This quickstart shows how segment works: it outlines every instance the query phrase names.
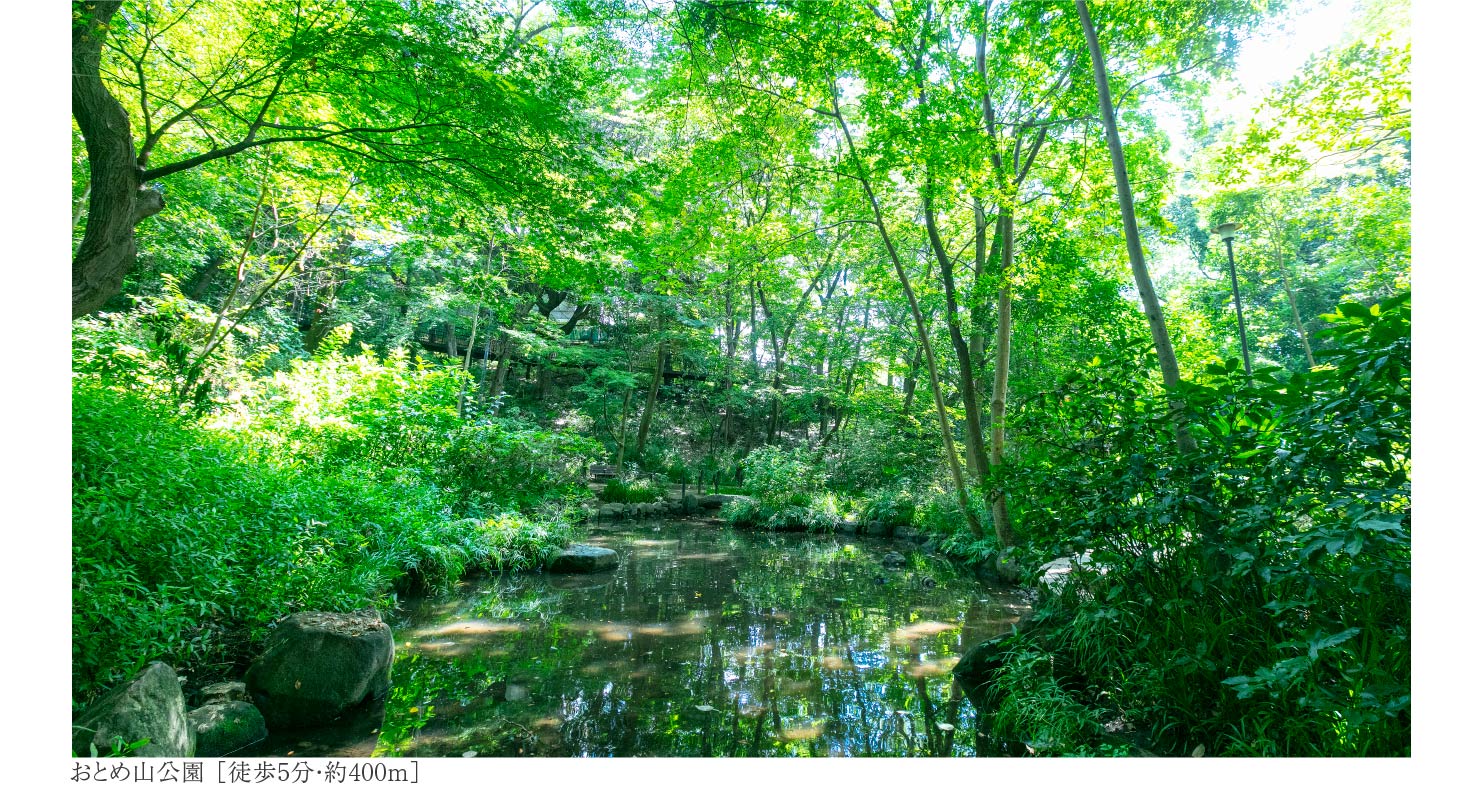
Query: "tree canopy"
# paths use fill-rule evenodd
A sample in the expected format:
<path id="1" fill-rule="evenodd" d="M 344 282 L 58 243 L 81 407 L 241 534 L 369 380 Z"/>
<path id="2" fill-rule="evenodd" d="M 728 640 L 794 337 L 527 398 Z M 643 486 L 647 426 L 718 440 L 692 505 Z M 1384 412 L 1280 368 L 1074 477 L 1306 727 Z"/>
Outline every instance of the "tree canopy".
<path id="1" fill-rule="evenodd" d="M 1390 755 L 1408 753 L 1410 43 L 1374 1 L 1340 38 L 1236 115 L 1211 99 L 1240 78 L 1240 49 L 1304 5 L 1273 0 L 1128 1 L 588 0 L 76 0 L 72 12 L 74 475 L 74 583 L 107 591 L 74 607 L 74 627 L 116 627 L 111 646 L 74 645 L 74 695 L 90 698 L 149 653 L 226 664 L 265 627 L 273 604 L 367 604 L 390 583 L 446 583 L 477 562 L 529 568 L 581 518 L 589 466 L 614 466 L 606 500 L 628 503 L 691 487 L 749 495 L 724 515 L 732 525 L 832 533 L 874 522 L 927 534 L 934 548 L 1003 582 L 1032 583 L 1050 559 L 1094 555 L 1108 578 L 1044 605 L 1045 636 L 1017 639 L 999 678 L 1016 703 L 1044 689 L 1091 720 L 1130 719 L 1162 753 Z M 303 578 L 228 597 L 196 587 L 235 582 L 237 543 L 199 535 L 196 580 L 128 551 L 192 524 L 192 498 L 240 511 L 270 550 L 301 551 L 312 537 L 275 530 L 270 511 L 325 524 L 327 544 L 360 544 L 373 558 L 305 563 Z M 179 605 L 199 604 L 245 634 L 162 639 Z M 118 444 L 164 440 L 159 458 L 127 455 L 125 482 L 97 468 Z M 994 726 L 1033 741 L 1032 716 L 999 711 Z M 1231 277 L 1237 277 L 1251 363 L 1245 368 Z M 115 504 L 135 494 L 153 496 L 143 515 Z M 111 606 L 150 612 L 104 624 Z M 253 458 L 267 458 L 268 482 L 250 480 Z M 1240 225 L 1228 248 L 1212 228 Z"/>

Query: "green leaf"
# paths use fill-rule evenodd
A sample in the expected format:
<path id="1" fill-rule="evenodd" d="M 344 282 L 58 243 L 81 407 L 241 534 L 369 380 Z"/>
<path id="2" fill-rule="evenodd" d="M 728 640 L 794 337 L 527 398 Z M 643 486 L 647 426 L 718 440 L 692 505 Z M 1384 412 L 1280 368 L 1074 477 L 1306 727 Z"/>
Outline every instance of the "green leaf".
<path id="1" fill-rule="evenodd" d="M 1309 642 L 1308 658 L 1315 660 L 1320 651 L 1346 642 L 1360 633 L 1361 628 L 1354 627 L 1333 635 Z"/>

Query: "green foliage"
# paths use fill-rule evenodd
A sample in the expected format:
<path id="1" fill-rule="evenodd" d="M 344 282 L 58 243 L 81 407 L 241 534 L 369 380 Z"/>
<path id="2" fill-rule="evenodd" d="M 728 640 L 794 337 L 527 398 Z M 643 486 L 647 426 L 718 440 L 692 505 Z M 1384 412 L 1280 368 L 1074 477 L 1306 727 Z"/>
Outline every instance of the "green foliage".
<path id="1" fill-rule="evenodd" d="M 1064 679 L 1056 675 L 1055 662 L 1050 654 L 1028 648 L 1011 653 L 987 692 L 987 701 L 994 707 L 990 727 L 992 735 L 1002 740 L 1022 742 L 1035 754 L 1064 753 L 1096 737 L 1100 731 L 1095 711 L 1083 704 L 1064 685 Z"/>
<path id="2" fill-rule="evenodd" d="M 1077 407 L 1057 411 L 1083 443 L 1019 470 L 1019 485 L 1032 475 L 1037 497 L 1025 511 L 1044 557 L 1089 551 L 1106 572 L 1095 584 L 1050 600 L 1065 616 L 1044 635 L 1061 671 L 1083 686 L 1082 702 L 1121 708 L 1150 729 L 1161 749 L 1185 752 L 1202 743 L 1211 754 L 1360 755 L 1407 753 L 1409 743 L 1409 461 L 1409 304 L 1406 293 L 1370 307 L 1348 304 L 1324 318 L 1331 324 L 1317 370 L 1287 376 L 1265 367 L 1247 383 L 1238 362 L 1214 365 L 1205 384 L 1187 384 L 1181 393 L 1198 451 L 1178 454 L 1164 405 L 1118 391 L 1122 377 L 1094 373 L 1075 379 Z"/>
<path id="3" fill-rule="evenodd" d="M 827 532 L 858 497 L 860 520 L 923 530 L 945 555 L 981 563 L 998 556 L 996 540 L 974 538 L 943 464 L 943 428 L 964 456 L 967 368 L 981 400 L 992 394 L 997 290 L 1012 303 L 1005 457 L 987 483 L 1004 484 L 1024 563 L 1092 550 L 1107 579 L 1057 602 L 1058 624 L 1011 662 L 998 729 L 1062 754 L 1103 752 L 1088 723 L 1113 705 L 1171 753 L 1204 743 L 1212 754 L 1394 754 L 1408 746 L 1408 335 L 1409 225 L 1409 45 L 1369 34 L 1313 58 L 1237 127 L 1190 104 L 1191 174 L 1181 180 L 1147 98 L 1199 100 L 1253 26 L 1283 3 L 1094 3 L 1150 255 L 1177 241 L 1192 257 L 1153 259 L 1187 385 L 1167 399 L 1128 282 L 1082 30 L 1071 4 L 948 2 L 871 7 L 828 0 L 637 7 L 625 2 L 496 5 L 142 0 L 122 7 L 112 23 L 99 74 L 127 113 L 150 188 L 167 191 L 167 209 L 137 228 L 138 258 L 111 310 L 74 323 L 74 634 L 79 695 L 158 655 L 209 673 L 239 658 L 270 617 L 304 606 L 349 607 L 376 601 L 386 588 L 442 587 L 471 567 L 529 568 L 567 535 L 562 508 L 588 495 L 584 468 L 611 461 L 751 498 L 721 512 L 735 526 Z M 1239 275 L 1256 368 L 1252 381 L 1225 361 L 1239 350 L 1223 257 L 1207 227 L 1237 219 Z M 89 164 L 80 131 L 73 134 L 74 243 L 88 227 Z M 897 251 L 927 250 L 920 223 L 926 204 L 953 265 L 888 264 Z M 639 479 L 607 484 L 605 501 L 657 501 L 665 487 Z M 1173 403 L 1198 450 L 1174 451 Z M 968 477 L 968 506 L 987 524 L 983 494 Z M 922 361 L 934 349 L 937 391 Z M 980 33 L 984 74 L 969 50 Z"/>
<path id="4" fill-rule="evenodd" d="M 860 521 L 865 523 L 874 522 L 884 523 L 892 527 L 903 527 L 912 525 L 917 509 L 917 504 L 909 489 L 904 484 L 878 489 L 866 494 L 860 516 Z"/>
<path id="5" fill-rule="evenodd" d="M 608 481 L 600 495 L 601 500 L 616 503 L 645 503 L 660 500 L 666 495 L 666 486 L 650 478 L 645 477 L 625 480 L 615 478 Z"/>
<path id="6" fill-rule="evenodd" d="M 731 527 L 758 528 L 767 530 L 828 533 L 836 530 L 841 522 L 835 497 L 825 494 L 804 505 L 789 503 L 776 507 L 750 498 L 730 501 L 721 508 L 720 517 Z"/>
<path id="7" fill-rule="evenodd" d="M 120 735 L 114 733 L 106 752 L 99 752 L 96 742 L 89 742 L 87 757 L 111 757 L 115 758 L 134 757 L 134 753 L 151 741 L 148 737 L 142 738 L 131 742 L 127 741 Z M 73 731 L 87 731 L 96 732 L 91 729 L 74 725 Z M 74 750 L 72 754 L 74 758 L 82 755 Z"/>
<path id="8" fill-rule="evenodd" d="M 589 440 L 508 420 L 461 421 L 456 414 L 456 375 L 366 354 L 348 358 L 334 351 L 300 360 L 201 414 L 180 404 L 170 385 L 174 369 L 136 320 L 122 318 L 78 322 L 73 403 L 73 608 L 74 642 L 74 697 L 85 698 L 153 659 L 164 659 L 189 672 L 215 676 L 230 671 L 273 619 L 299 609 L 350 609 L 387 602 L 383 594 L 393 585 L 404 588 L 444 588 L 468 570 L 534 568 L 572 536 L 563 514 L 548 507 L 576 488 L 593 447 Z M 532 517 L 515 513 L 518 507 L 545 511 Z"/>
<path id="9" fill-rule="evenodd" d="M 827 479 L 811 454 L 805 447 L 786 449 L 775 446 L 763 446 L 748 454 L 742 464 L 744 472 L 744 489 L 766 506 L 774 509 L 808 506 L 816 496 L 824 491 Z"/>
<path id="10" fill-rule="evenodd" d="M 428 478 L 438 478 L 459 495 L 461 503 L 480 512 L 497 512 L 503 507 L 530 508 L 547 499 L 585 495 L 584 470 L 600 450 L 594 442 L 568 431 L 543 430 L 520 420 L 504 418 L 461 419 L 457 414 L 458 374 L 447 370 L 412 367 L 401 353 L 383 360 L 368 350 L 350 358 L 334 352 L 292 362 L 289 369 L 260 380 L 241 399 L 228 423 L 263 435 L 300 453 L 326 463 L 366 463 L 386 467 L 415 468 Z"/>

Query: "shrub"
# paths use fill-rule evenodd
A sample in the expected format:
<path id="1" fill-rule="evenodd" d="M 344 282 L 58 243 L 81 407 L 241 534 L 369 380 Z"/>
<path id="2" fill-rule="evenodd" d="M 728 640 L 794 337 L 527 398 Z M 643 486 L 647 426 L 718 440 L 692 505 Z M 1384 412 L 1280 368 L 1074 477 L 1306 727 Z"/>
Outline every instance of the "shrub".
<path id="1" fill-rule="evenodd" d="M 1210 366 L 1202 384 L 1185 383 L 1180 395 L 1196 451 L 1179 452 L 1167 403 L 1126 383 L 1151 379 L 1138 352 L 1093 365 L 1048 396 L 1026 444 L 1064 447 L 1024 460 L 1012 475 L 1029 533 L 1045 535 L 1034 547 L 1042 558 L 1090 550 L 1108 572 L 1088 593 L 1059 595 L 1048 604 L 1066 615 L 1041 638 L 1055 658 L 1056 675 L 1076 677 L 1080 701 L 1136 710 L 1162 750 L 1184 754 L 1201 744 L 1212 754 L 1327 755 L 1397 755 L 1409 752 L 1410 661 L 1409 307 L 1407 293 L 1370 308 L 1345 303 L 1329 320 L 1331 345 L 1314 371 L 1287 375 L 1268 367 L 1247 378 L 1238 362 Z"/>
<path id="2" fill-rule="evenodd" d="M 825 492 L 826 476 L 813 460 L 812 453 L 805 448 L 787 450 L 774 446 L 763 446 L 750 453 L 743 461 L 745 480 L 744 489 L 762 503 L 774 509 L 792 506 L 807 507 L 815 496 Z"/>
<path id="3" fill-rule="evenodd" d="M 911 525 L 915 517 L 916 509 L 916 502 L 909 488 L 901 483 L 893 486 L 872 491 L 866 495 L 860 518 L 862 522 L 879 522 L 895 527 L 906 527 Z"/>
<path id="4" fill-rule="evenodd" d="M 232 671 L 271 620 L 300 609 L 346 610 L 385 602 L 390 587 L 443 588 L 472 568 L 506 569 L 536 566 L 572 536 L 564 517 L 546 505 L 585 490 L 580 474 L 597 444 L 569 433 L 548 431 L 510 419 L 460 420 L 456 407 L 458 372 L 411 367 L 401 355 L 344 357 L 333 347 L 265 378 L 235 379 L 232 399 L 182 402 L 176 361 L 160 357 L 173 346 L 144 330 L 133 315 L 79 321 L 74 349 L 73 425 L 73 688 L 79 702 L 154 659 L 166 659 L 184 672 L 216 677 Z M 550 510 L 535 517 L 519 514 L 516 508 Z"/>
<path id="5" fill-rule="evenodd" d="M 987 691 L 989 701 L 995 704 L 989 728 L 995 738 L 1025 743 L 1035 754 L 1068 752 L 1098 738 L 1102 730 L 1097 721 L 1095 711 L 1077 700 L 1074 693 L 1068 691 L 1055 671 L 1054 659 L 1050 654 L 1030 647 L 1012 652 L 998 671 L 996 680 Z"/>
<path id="6" fill-rule="evenodd" d="M 808 506 L 787 505 L 776 507 L 751 499 L 732 500 L 726 503 L 720 511 L 721 518 L 731 526 L 787 531 L 832 532 L 841 522 L 834 498 L 830 495 L 820 495 Z"/>
<path id="7" fill-rule="evenodd" d="M 652 478 L 641 478 L 625 480 L 615 478 L 608 481 L 600 495 L 601 500 L 614 503 L 646 503 L 661 500 L 666 494 L 666 487 Z"/>

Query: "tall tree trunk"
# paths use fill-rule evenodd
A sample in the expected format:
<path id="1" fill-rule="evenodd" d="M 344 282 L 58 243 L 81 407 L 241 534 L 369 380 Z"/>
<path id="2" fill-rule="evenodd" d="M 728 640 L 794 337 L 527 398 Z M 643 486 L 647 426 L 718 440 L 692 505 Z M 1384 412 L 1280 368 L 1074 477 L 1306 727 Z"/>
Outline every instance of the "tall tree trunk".
<path id="1" fill-rule="evenodd" d="M 1277 265 L 1280 271 L 1283 286 L 1292 314 L 1292 318 L 1303 348 L 1309 370 L 1316 366 L 1308 335 L 1301 316 L 1284 258 L 1280 239 L 1278 237 L 1274 244 L 1274 252 Z"/>
<path id="2" fill-rule="evenodd" d="M 640 462 L 642 457 L 656 405 L 657 396 L 663 377 L 667 356 L 667 350 L 666 343 L 660 342 L 656 355 L 656 364 L 645 407 L 641 418 L 635 446 L 635 452 Z"/>
<path id="3" fill-rule="evenodd" d="M 626 446 L 627 423 L 633 389 L 628 387 L 625 391 L 620 420 L 617 455 L 615 463 L 619 479 L 625 477 L 624 463 Z"/>
<path id="4" fill-rule="evenodd" d="M 444 339 L 446 346 L 446 354 L 455 358 L 459 355 L 458 350 L 457 338 L 453 324 L 449 321 L 444 323 Z"/>
<path id="5" fill-rule="evenodd" d="M 926 187 L 923 191 L 923 205 L 928 239 L 942 276 L 946 305 L 946 318 L 952 345 L 958 362 L 958 385 L 965 413 L 968 469 L 977 477 L 976 481 L 985 490 L 987 486 L 987 460 L 981 428 L 982 420 L 978 409 L 979 400 L 970 357 L 970 349 L 961 329 L 953 267 L 939 233 L 932 194 L 934 183 L 928 174 Z"/>
<path id="6" fill-rule="evenodd" d="M 495 411 L 501 406 L 500 399 L 503 393 L 511 364 L 514 345 L 513 340 L 506 336 L 500 342 L 500 352 L 495 371 L 488 393 L 488 398 L 493 404 Z"/>
<path id="7" fill-rule="evenodd" d="M 911 411 L 917 383 L 917 373 L 922 360 L 922 353 L 918 344 L 907 374 L 902 384 L 902 391 L 904 396 L 902 414 L 907 416 Z"/>
<path id="8" fill-rule="evenodd" d="M 968 308 L 970 323 L 969 352 L 976 380 L 987 381 L 986 342 L 988 318 L 987 299 L 984 291 L 985 273 L 997 262 L 1001 247 L 1001 221 L 995 218 L 992 225 L 993 234 L 989 237 L 987 217 L 981 198 L 973 197 L 974 226 L 974 249 L 973 284 L 970 294 Z M 977 391 L 979 417 L 988 412 L 989 386 L 980 386 Z M 986 433 L 989 427 L 985 422 L 979 428 L 980 432 Z"/>
<path id="9" fill-rule="evenodd" d="M 999 215 L 1001 246 L 1001 268 L 997 307 L 997 329 L 994 368 L 994 377 L 990 409 L 991 425 L 991 447 L 988 462 L 995 473 L 1002 467 L 1005 432 L 1005 417 L 1009 370 L 1012 317 L 1011 285 L 1009 277 L 1014 255 L 1014 234 L 1012 200 L 1005 200 Z M 991 505 L 995 531 L 1002 546 L 1011 546 L 1016 541 L 1008 515 L 1006 503 L 1006 494 L 1000 483 L 992 486 Z"/>
<path id="10" fill-rule="evenodd" d="M 819 459 L 830 440 L 838 434 L 852 409 L 847 406 L 851 401 L 858 370 L 863 358 L 862 349 L 873 305 L 871 296 L 867 296 L 856 339 L 851 348 L 852 359 L 845 374 L 842 395 L 842 404 L 832 405 L 833 426 L 824 433 L 823 428 L 826 424 L 826 416 L 820 423 Z"/>
<path id="11" fill-rule="evenodd" d="M 486 402 L 488 389 L 488 381 L 489 361 L 492 355 L 492 347 L 494 331 L 490 330 L 486 332 L 484 348 L 482 354 L 479 374 L 476 386 L 478 393 L 477 402 L 481 406 Z"/>
<path id="12" fill-rule="evenodd" d="M 462 374 L 459 379 L 458 412 L 459 418 L 465 417 L 466 407 L 466 400 L 467 380 L 471 367 L 471 362 L 476 343 L 477 333 L 483 310 L 481 307 L 473 318 L 467 351 L 461 366 Z"/>
<path id="13" fill-rule="evenodd" d="M 1157 296 L 1145 262 L 1134 211 L 1134 205 L 1103 57 L 1094 26 L 1085 0 L 1074 0 L 1092 60 L 1102 119 L 1115 178 L 1122 221 L 1130 262 L 1153 340 L 1165 388 L 1172 398 L 1180 380 L 1178 364 Z M 1196 448 L 1193 439 L 1187 430 L 1180 402 L 1173 398 L 1171 406 L 1178 424 L 1177 443 L 1181 451 L 1188 452 Z"/>
<path id="14" fill-rule="evenodd" d="M 487 397 L 494 402 L 495 413 L 500 406 L 499 399 L 503 393 L 507 382 L 510 369 L 513 363 L 512 358 L 515 346 L 513 338 L 505 335 L 500 342 L 500 353 L 492 383 Z M 525 303 L 517 309 L 509 325 L 513 327 L 531 311 L 534 307 L 532 303 Z"/>
<path id="15" fill-rule="evenodd" d="M 940 382 L 937 365 L 924 317 L 914 291 L 896 248 L 889 234 L 879 203 L 863 165 L 859 158 L 848 127 L 842 116 L 835 87 L 833 98 L 833 117 L 838 123 L 865 196 L 874 217 L 874 221 L 907 299 L 928 371 L 944 450 L 962 511 L 974 536 L 981 539 L 984 535 L 982 525 L 968 497 L 960 461 L 957 454 Z"/>
<path id="16" fill-rule="evenodd" d="M 134 266 L 136 256 L 135 225 L 164 209 L 162 193 L 144 188 L 127 113 L 100 78 L 101 49 L 110 23 L 121 4 L 120 0 L 98 0 L 85 6 L 78 5 L 83 17 L 74 21 L 72 35 L 72 112 L 83 137 L 88 157 L 90 183 L 86 226 L 72 264 L 72 318 L 77 318 L 95 311 L 121 291 L 123 279 Z"/>
<path id="17" fill-rule="evenodd" d="M 750 352 L 753 370 L 753 374 L 759 374 L 759 335 L 757 331 L 757 313 L 756 286 L 753 278 L 748 287 L 750 298 Z"/>

